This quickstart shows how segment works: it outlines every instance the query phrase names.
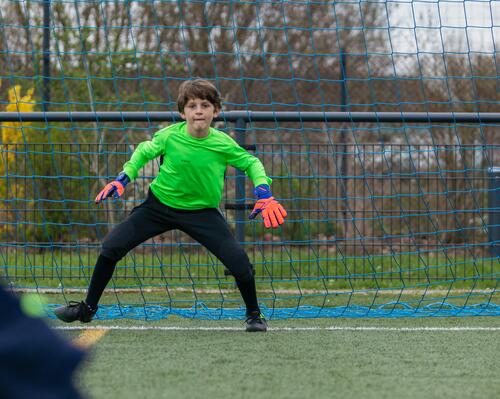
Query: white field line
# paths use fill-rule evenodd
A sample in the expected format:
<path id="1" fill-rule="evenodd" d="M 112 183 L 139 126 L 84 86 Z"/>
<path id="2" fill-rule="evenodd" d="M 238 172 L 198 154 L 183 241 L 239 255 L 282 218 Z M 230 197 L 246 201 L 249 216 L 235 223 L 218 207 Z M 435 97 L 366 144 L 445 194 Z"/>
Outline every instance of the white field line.
<path id="1" fill-rule="evenodd" d="M 311 327 L 270 327 L 268 331 L 275 332 L 316 331 L 355 331 L 378 332 L 466 332 L 473 331 L 496 332 L 500 332 L 500 327 L 377 327 L 361 326 L 357 327 L 341 326 L 332 326 L 324 327 L 315 326 Z M 94 326 L 56 326 L 55 329 L 60 330 L 102 330 L 141 331 L 212 331 L 216 332 L 231 331 L 244 331 L 243 327 L 207 327 L 195 326 L 191 327 L 173 326 L 119 326 L 98 325 Z"/>
<path id="2" fill-rule="evenodd" d="M 422 295 L 446 295 L 463 294 L 467 293 L 472 294 L 491 294 L 499 292 L 497 289 L 490 288 L 482 289 L 453 289 L 451 290 L 437 289 L 420 290 L 416 289 L 362 289 L 358 291 L 354 290 L 334 290 L 304 289 L 300 290 L 286 289 L 277 289 L 273 290 L 265 289 L 257 291 L 263 293 L 271 293 L 292 295 L 307 294 L 321 294 L 326 295 L 345 294 L 368 295 L 375 293 L 378 295 L 413 295 L 417 296 Z M 86 293 L 88 288 L 14 288 L 13 291 L 25 293 L 55 294 Z M 157 293 L 166 292 L 166 288 L 145 288 L 141 289 L 133 288 L 119 288 L 112 291 L 118 293 Z M 237 289 L 210 289 L 196 288 L 196 293 L 211 294 L 225 294 L 238 293 Z M 193 288 L 175 287 L 169 287 L 168 292 L 193 292 Z"/>

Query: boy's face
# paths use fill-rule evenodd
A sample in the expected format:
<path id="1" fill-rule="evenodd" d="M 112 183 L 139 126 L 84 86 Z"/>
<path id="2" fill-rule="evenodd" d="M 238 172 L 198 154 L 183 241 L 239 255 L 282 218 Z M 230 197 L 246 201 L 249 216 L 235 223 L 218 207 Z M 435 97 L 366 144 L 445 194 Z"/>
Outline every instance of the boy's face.
<path id="1" fill-rule="evenodd" d="M 216 109 L 210 101 L 202 99 L 197 98 L 188 100 L 184 108 L 184 111 L 180 113 L 181 117 L 186 120 L 189 133 L 196 137 L 203 137 L 207 135 L 212 121 L 218 114 L 220 110 Z"/>

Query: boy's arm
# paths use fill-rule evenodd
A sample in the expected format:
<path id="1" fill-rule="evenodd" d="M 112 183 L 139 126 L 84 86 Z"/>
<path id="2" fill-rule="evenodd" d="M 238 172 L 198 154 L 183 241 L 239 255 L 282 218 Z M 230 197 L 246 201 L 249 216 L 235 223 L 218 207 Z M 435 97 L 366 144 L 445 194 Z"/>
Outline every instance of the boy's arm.
<path id="1" fill-rule="evenodd" d="M 130 160 L 124 164 L 122 171 L 113 182 L 107 184 L 99 193 L 95 199 L 95 203 L 97 204 L 109 197 L 119 198 L 123 193 L 126 185 L 137 177 L 139 171 L 146 163 L 162 154 L 164 150 L 164 144 L 161 136 L 155 135 L 152 140 L 140 143 L 132 155 Z"/>
<path id="2" fill-rule="evenodd" d="M 137 176 L 139 171 L 145 164 L 151 160 L 156 158 L 162 154 L 164 150 L 163 139 L 159 136 L 154 136 L 152 140 L 143 142 L 139 144 L 133 153 L 129 161 L 126 162 L 123 167 L 123 172 L 129 177 L 131 181 L 135 180 Z"/>
<path id="3" fill-rule="evenodd" d="M 228 162 L 231 166 L 235 167 L 244 171 L 252 181 L 255 187 L 254 192 L 258 199 L 248 219 L 254 219 L 257 215 L 261 213 L 263 218 L 265 227 L 268 228 L 272 227 L 275 228 L 284 223 L 287 213 L 283 207 L 273 196 L 270 187 L 272 180 L 266 175 L 264 167 L 259 159 L 249 154 L 239 146 L 229 153 Z"/>
<path id="4" fill-rule="evenodd" d="M 250 154 L 244 149 L 235 143 L 235 145 L 227 155 L 228 164 L 245 172 L 247 176 L 251 179 L 255 187 L 263 184 L 268 185 L 272 184 L 272 179 L 267 176 L 263 165 L 258 158 Z"/>

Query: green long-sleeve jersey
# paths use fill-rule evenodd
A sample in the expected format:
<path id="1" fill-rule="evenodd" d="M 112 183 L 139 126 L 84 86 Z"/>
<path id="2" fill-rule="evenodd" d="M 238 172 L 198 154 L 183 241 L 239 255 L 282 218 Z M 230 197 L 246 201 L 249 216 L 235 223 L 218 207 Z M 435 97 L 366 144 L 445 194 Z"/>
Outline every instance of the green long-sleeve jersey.
<path id="1" fill-rule="evenodd" d="M 259 159 L 251 155 L 226 134 L 214 128 L 210 128 L 208 135 L 202 138 L 195 138 L 188 133 L 186 123 L 180 122 L 169 126 L 155 133 L 152 140 L 140 143 L 132 155 L 130 160 L 124 164 L 123 170 L 132 181 L 136 178 L 140 169 L 149 161 L 163 155 L 163 161 L 159 173 L 150 186 L 152 193 L 163 203 L 175 209 L 193 210 L 218 207 L 222 196 L 225 172 L 228 164 L 245 172 L 255 186 L 262 184 L 271 184 L 271 179 L 267 177 L 263 166 Z"/>

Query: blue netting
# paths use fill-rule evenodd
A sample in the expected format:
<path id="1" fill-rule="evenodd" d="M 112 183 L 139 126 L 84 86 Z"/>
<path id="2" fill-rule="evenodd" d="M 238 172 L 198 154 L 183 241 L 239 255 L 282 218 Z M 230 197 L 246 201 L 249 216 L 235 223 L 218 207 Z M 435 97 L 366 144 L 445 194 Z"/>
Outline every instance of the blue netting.
<path id="1" fill-rule="evenodd" d="M 500 6 L 489 1 L 241 1 L 159 1 L 53 0 L 49 2 L 12 0 L 0 6 L 0 80 L 4 91 L 0 98 L 0 111 L 176 111 L 176 93 L 181 82 L 198 76 L 212 81 L 223 94 L 225 110 L 262 111 L 298 111 L 489 112 L 498 110 L 499 60 L 498 55 Z M 372 123 L 280 122 L 273 118 L 237 126 L 224 119 L 216 124 L 261 159 L 273 181 L 273 191 L 290 212 L 285 228 L 270 233 L 248 219 L 240 204 L 252 204 L 252 186 L 236 171 L 228 170 L 222 207 L 227 220 L 255 265 L 257 285 L 266 312 L 273 317 L 355 317 L 498 314 L 500 269 L 500 204 L 498 123 Z M 137 145 L 168 123 L 153 122 L 75 123 L 69 115 L 67 122 L 1 123 L 0 179 L 0 274 L 14 289 L 34 289 L 54 295 L 51 304 L 80 298 L 88 284 L 103 236 L 145 198 L 149 183 L 158 172 L 158 162 L 151 162 L 128 188 L 124 199 L 96 208 L 93 199 L 101 187 L 118 173 Z M 174 231 L 143 244 L 120 263 L 104 298 L 115 305 L 101 308 L 102 318 L 138 316 L 149 319 L 172 313 L 239 317 L 240 300 L 231 278 L 216 259 L 183 234 Z"/>
<path id="2" fill-rule="evenodd" d="M 476 316 L 500 316 L 500 306 L 489 303 L 480 303 L 469 306 L 457 306 L 444 302 L 434 303 L 418 308 L 403 302 L 391 302 L 375 307 L 351 305 L 353 306 L 327 307 L 300 306 L 292 308 L 278 308 L 270 309 L 262 306 L 262 312 L 268 320 L 275 320 L 293 318 L 360 318 L 369 317 L 373 318 L 426 317 L 453 317 Z M 185 318 L 205 320 L 244 320 L 245 309 L 215 308 L 210 308 L 201 303 L 197 307 L 189 308 L 174 308 L 158 305 L 133 306 L 129 305 L 122 306 L 116 305 L 101 305 L 94 320 L 130 319 L 154 321 L 164 319 L 170 316 L 177 316 Z M 55 319 L 53 311 L 58 305 L 47 305 L 47 313 L 49 317 Z"/>

